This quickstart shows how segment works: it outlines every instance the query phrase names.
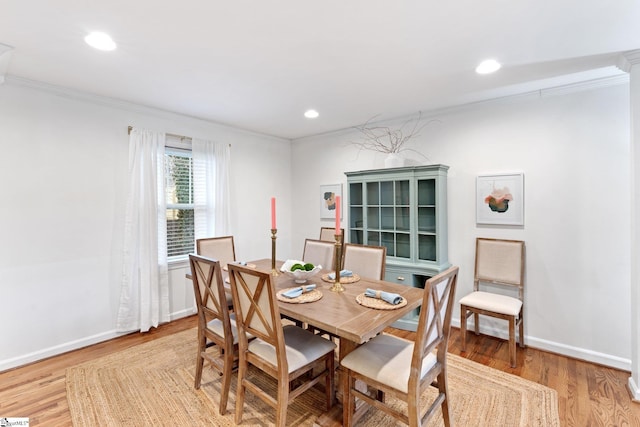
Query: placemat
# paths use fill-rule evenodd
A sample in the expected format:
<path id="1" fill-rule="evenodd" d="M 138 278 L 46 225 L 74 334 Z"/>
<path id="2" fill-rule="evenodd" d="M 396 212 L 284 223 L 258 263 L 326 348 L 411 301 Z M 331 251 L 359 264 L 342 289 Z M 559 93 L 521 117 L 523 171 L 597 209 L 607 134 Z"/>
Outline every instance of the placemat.
<path id="1" fill-rule="evenodd" d="M 307 303 L 314 302 L 322 298 L 323 294 L 318 289 L 314 289 L 310 291 L 302 293 L 301 295 L 295 298 L 289 298 L 281 294 L 287 292 L 292 289 L 296 289 L 298 287 L 293 287 L 291 288 L 283 289 L 277 292 L 276 296 L 279 301 L 291 303 Z"/>
<path id="2" fill-rule="evenodd" d="M 356 297 L 356 301 L 360 304 L 369 308 L 379 309 L 384 310 L 390 310 L 397 309 L 403 307 L 407 305 L 407 301 L 403 296 L 401 302 L 395 305 L 387 302 L 381 299 L 366 296 L 363 292 Z"/>
<path id="3" fill-rule="evenodd" d="M 346 284 L 358 282 L 360 280 L 360 276 L 356 274 L 351 275 L 353 276 L 344 277 L 340 276 L 340 283 L 342 284 Z M 332 273 L 328 273 L 321 276 L 322 280 L 326 282 L 333 283 L 335 282 L 335 279 L 330 279 L 328 275 Z"/>

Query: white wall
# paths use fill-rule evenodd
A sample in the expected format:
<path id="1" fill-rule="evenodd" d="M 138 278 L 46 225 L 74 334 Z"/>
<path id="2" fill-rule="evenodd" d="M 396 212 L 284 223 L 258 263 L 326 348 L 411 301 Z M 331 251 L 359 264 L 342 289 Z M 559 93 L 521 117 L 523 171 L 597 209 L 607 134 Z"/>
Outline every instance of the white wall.
<path id="1" fill-rule="evenodd" d="M 120 293 L 119 274 L 122 246 L 123 214 L 127 187 L 128 125 L 231 143 L 232 232 L 235 236 L 236 253 L 239 258 L 252 259 L 271 256 L 269 204 L 270 196 L 278 197 L 278 221 L 282 231 L 278 243 L 279 257 L 288 257 L 291 225 L 290 141 L 267 137 L 165 112 L 65 91 L 16 80 L 0 86 L 0 181 L 2 185 L 0 216 L 0 299 L 2 306 L 0 370 L 5 369 L 113 337 Z M 171 269 L 171 314 L 175 318 L 193 313 L 192 282 L 184 280 L 185 268 Z"/>
<path id="2" fill-rule="evenodd" d="M 344 132 L 292 142 L 263 136 L 147 108 L 9 81 L 0 87 L 0 178 L 3 184 L 0 213 L 0 299 L 4 321 L 0 322 L 0 370 L 116 336 L 114 330 L 120 291 L 117 274 L 122 243 L 122 213 L 126 196 L 128 125 L 232 143 L 232 226 L 238 259 L 253 259 L 270 256 L 269 197 L 278 199 L 278 259 L 301 256 L 304 238 L 318 236 L 320 226 L 334 223 L 320 220 L 319 184 L 347 183 L 343 172 L 383 167 L 383 155 L 358 150 L 349 144 L 358 134 Z M 630 242 L 629 109 L 628 84 L 554 96 L 516 98 L 439 113 L 412 146 L 428 156 L 430 163 L 449 164 L 449 261 L 461 267 L 457 299 L 472 289 L 473 238 L 481 236 L 523 239 L 527 244 L 526 336 L 530 345 L 630 370 Z M 475 177 L 483 172 L 522 171 L 525 175 L 525 224 L 524 228 L 478 227 L 475 223 Z M 174 318 L 191 313 L 193 306 L 191 284 L 184 280 L 185 268 L 171 270 L 171 311 Z M 502 330 L 502 324 L 489 325 Z"/>
<path id="3" fill-rule="evenodd" d="M 413 161 L 419 163 L 442 163 L 450 166 L 448 179 L 449 259 L 461 268 L 456 301 L 472 290 L 474 240 L 476 236 L 521 239 L 527 242 L 525 336 L 528 345 L 630 370 L 630 145 L 628 84 L 561 94 L 548 91 L 545 96 L 531 95 L 461 108 L 433 116 L 439 121 L 429 124 L 411 146 L 430 158 L 428 162 L 415 155 Z M 293 141 L 294 204 L 292 253 L 301 253 L 304 237 L 315 236 L 320 225 L 317 197 L 318 185 L 341 183 L 346 196 L 346 171 L 383 167 L 383 155 L 356 150 L 349 142 L 358 139 L 358 133 L 343 132 Z M 525 227 L 476 226 L 475 221 L 475 178 L 479 173 L 523 171 L 525 178 Z M 484 321 L 489 330 L 506 333 L 503 323 Z M 459 325 L 459 308 L 456 303 L 453 325 Z"/>

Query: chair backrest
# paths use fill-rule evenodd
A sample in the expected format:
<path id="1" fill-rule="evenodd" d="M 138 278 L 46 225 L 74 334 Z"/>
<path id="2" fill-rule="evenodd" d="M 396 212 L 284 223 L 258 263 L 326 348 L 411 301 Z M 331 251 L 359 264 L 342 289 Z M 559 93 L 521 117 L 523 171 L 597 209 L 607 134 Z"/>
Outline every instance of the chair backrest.
<path id="1" fill-rule="evenodd" d="M 233 343 L 233 339 L 224 285 L 219 261 L 197 255 L 190 254 L 189 257 L 192 275 L 192 280 L 197 307 L 199 327 L 205 328 L 213 320 L 218 319 L 222 322 L 225 340 L 228 337 Z"/>
<path id="2" fill-rule="evenodd" d="M 386 258 L 386 247 L 382 246 L 377 246 L 346 243 L 343 248 L 343 253 L 342 268 L 349 270 L 363 278 L 378 280 L 383 280 L 385 274 Z"/>
<path id="3" fill-rule="evenodd" d="M 416 334 L 416 338 L 412 360 L 412 371 L 419 375 L 410 375 L 409 389 L 413 387 L 412 381 L 419 381 L 424 357 L 437 348 L 437 359 L 441 364 L 446 359 L 452 312 L 455 296 L 459 267 L 453 266 L 443 272 L 427 280 L 425 284 L 424 293 Z"/>
<path id="4" fill-rule="evenodd" d="M 319 240 L 326 241 L 335 242 L 335 227 L 321 227 Z M 341 233 L 344 239 L 344 229 L 341 228 Z"/>
<path id="5" fill-rule="evenodd" d="M 202 238 L 196 240 L 196 251 L 198 255 L 218 260 L 223 268 L 230 262 L 236 261 L 233 236 L 221 236 L 223 237 Z"/>
<path id="6" fill-rule="evenodd" d="M 282 325 L 274 287 L 270 273 L 256 269 L 244 267 L 237 264 L 229 264 L 228 268 L 238 331 L 240 352 L 245 352 L 248 346 L 247 333 L 264 341 L 274 346 L 276 350 L 276 356 L 279 364 L 278 368 L 284 372 L 288 370 Z"/>
<path id="7" fill-rule="evenodd" d="M 314 264 L 315 266 L 320 265 L 325 269 L 333 269 L 334 265 L 335 243 L 333 243 L 326 241 L 310 239 L 306 239 L 302 259 L 303 261 Z"/>
<path id="8" fill-rule="evenodd" d="M 519 290 L 520 299 L 522 299 L 524 280 L 525 248 L 523 241 L 498 239 L 476 238 L 476 254 L 474 280 L 474 290 L 478 291 L 480 282 L 484 282 L 507 286 L 516 286 Z"/>

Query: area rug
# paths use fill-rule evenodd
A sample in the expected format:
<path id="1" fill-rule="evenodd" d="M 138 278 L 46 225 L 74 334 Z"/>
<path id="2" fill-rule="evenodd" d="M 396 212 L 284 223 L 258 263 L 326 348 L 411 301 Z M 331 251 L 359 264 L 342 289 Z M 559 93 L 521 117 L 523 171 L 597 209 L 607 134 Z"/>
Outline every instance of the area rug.
<path id="1" fill-rule="evenodd" d="M 193 388 L 196 347 L 196 330 L 192 329 L 146 343 L 66 369 L 67 398 L 74 426 L 234 426 L 236 381 L 234 373 L 227 412 L 223 417 L 218 413 L 220 378 L 210 367 L 205 369 L 201 388 L 197 391 Z M 449 355 L 449 377 L 450 405 L 455 426 L 559 426 L 556 391 L 552 389 L 453 355 Z M 319 390 L 311 389 L 293 402 L 287 412 L 287 426 L 312 426 L 324 410 L 324 394 Z M 252 394 L 247 392 L 242 426 L 267 426 L 275 423 L 275 412 Z M 359 425 L 382 426 L 396 425 L 396 421 L 376 410 L 369 410 Z M 252 378 L 275 390 L 275 383 L 260 372 L 251 371 Z M 429 426 L 442 426 L 440 411 L 430 421 Z"/>

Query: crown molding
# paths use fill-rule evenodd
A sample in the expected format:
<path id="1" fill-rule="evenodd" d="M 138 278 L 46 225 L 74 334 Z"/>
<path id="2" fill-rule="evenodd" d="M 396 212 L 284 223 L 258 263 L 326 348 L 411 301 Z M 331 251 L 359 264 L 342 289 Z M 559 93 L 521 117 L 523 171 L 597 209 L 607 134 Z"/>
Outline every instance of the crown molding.
<path id="1" fill-rule="evenodd" d="M 640 50 L 631 50 L 633 51 L 622 52 L 618 57 L 616 65 L 619 69 L 627 73 L 629 73 L 632 67 L 636 65 L 640 64 Z"/>
<path id="2" fill-rule="evenodd" d="M 7 75 L 5 81 L 9 85 L 32 89 L 44 92 L 64 98 L 82 101 L 132 112 L 146 114 L 158 117 L 175 119 L 177 117 L 185 118 L 202 122 L 227 130 L 232 130 L 238 133 L 281 141 L 291 141 L 289 139 L 245 129 L 203 118 L 173 111 L 144 105 L 105 96 L 93 94 L 86 92 L 65 87 L 28 79 L 11 75 Z"/>

